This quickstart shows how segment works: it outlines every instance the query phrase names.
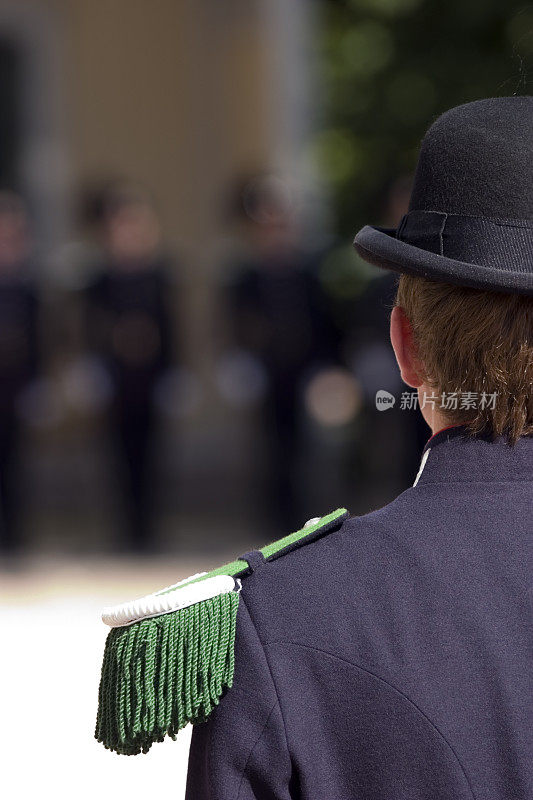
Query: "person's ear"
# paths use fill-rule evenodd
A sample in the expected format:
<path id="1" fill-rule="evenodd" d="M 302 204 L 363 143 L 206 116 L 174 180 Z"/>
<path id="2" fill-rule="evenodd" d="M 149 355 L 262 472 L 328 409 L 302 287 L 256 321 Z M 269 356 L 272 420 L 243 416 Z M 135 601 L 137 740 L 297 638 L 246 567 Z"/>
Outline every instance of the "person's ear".
<path id="1" fill-rule="evenodd" d="M 413 388 L 417 388 L 424 384 L 424 380 L 422 374 L 420 362 L 417 355 L 417 349 L 414 340 L 412 327 L 405 313 L 401 307 L 395 306 L 392 311 L 390 323 L 390 337 L 400 371 L 402 379 L 407 385 Z"/>

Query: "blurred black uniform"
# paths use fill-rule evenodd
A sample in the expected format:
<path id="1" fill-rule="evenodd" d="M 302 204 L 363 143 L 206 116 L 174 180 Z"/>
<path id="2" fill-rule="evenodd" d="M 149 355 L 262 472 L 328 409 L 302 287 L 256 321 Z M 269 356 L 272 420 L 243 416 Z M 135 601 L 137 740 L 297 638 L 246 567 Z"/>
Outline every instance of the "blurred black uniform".
<path id="1" fill-rule="evenodd" d="M 102 358 L 112 379 L 113 397 L 110 419 L 112 439 L 122 477 L 129 542 L 134 549 L 146 549 L 150 544 L 152 513 L 152 477 L 150 448 L 154 430 L 154 392 L 157 381 L 171 363 L 172 335 L 170 316 L 167 307 L 169 287 L 166 275 L 166 263 L 159 259 L 132 270 L 107 268 L 88 290 L 88 318 L 90 347 Z"/>
<path id="2" fill-rule="evenodd" d="M 240 274 L 230 287 L 229 298 L 231 318 L 237 344 L 255 356 L 264 369 L 267 377 L 267 386 L 264 409 L 264 423 L 267 440 L 267 458 L 269 494 L 266 505 L 272 513 L 272 522 L 283 529 L 292 530 L 300 518 L 296 483 L 297 463 L 301 443 L 300 430 L 303 381 L 315 366 L 337 360 L 337 337 L 317 278 L 312 259 L 294 251 L 243 265 Z"/>
<path id="3" fill-rule="evenodd" d="M 1 523 L 1 546 L 5 552 L 13 550 L 19 545 L 18 516 L 19 507 L 18 452 L 21 432 L 17 403 L 21 393 L 37 375 L 39 358 L 38 325 L 38 302 L 36 293 L 29 282 L 18 276 L 4 276 L 0 281 L 0 486 L 2 518 Z"/>

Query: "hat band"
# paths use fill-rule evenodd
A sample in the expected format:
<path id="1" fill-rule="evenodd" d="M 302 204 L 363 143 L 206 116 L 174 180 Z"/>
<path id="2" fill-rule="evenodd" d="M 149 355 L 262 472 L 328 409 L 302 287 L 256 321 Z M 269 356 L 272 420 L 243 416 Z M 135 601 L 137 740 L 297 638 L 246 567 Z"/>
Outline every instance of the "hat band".
<path id="1" fill-rule="evenodd" d="M 396 238 L 421 249 L 461 262 L 517 272 L 529 273 L 533 272 L 533 224 L 524 220 L 496 220 L 479 217 L 430 211 L 417 211 L 410 212 L 403 217 L 396 232 Z"/>

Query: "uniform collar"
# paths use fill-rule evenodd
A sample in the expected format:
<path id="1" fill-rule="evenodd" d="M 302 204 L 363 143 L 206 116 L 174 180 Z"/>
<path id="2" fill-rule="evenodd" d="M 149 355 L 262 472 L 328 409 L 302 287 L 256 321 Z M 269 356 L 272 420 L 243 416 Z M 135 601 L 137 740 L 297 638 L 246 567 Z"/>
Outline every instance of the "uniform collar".
<path id="1" fill-rule="evenodd" d="M 533 437 L 521 437 L 515 446 L 510 446 L 504 438 L 493 439 L 483 435 L 472 436 L 465 426 L 455 426 L 439 431 L 429 439 L 424 449 L 419 472 L 415 481 L 414 486 L 430 483 L 443 482 L 488 482 L 533 481 Z"/>

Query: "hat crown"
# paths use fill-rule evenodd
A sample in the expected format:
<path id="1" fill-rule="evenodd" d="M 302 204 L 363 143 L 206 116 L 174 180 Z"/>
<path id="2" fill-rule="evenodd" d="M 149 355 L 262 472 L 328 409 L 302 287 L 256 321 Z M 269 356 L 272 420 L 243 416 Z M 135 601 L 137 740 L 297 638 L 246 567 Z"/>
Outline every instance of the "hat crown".
<path id="1" fill-rule="evenodd" d="M 493 98 L 471 102 L 451 109 L 439 117 L 428 130 L 422 142 L 409 209 L 411 211 L 429 211 L 476 216 L 495 219 L 533 220 L 533 97 L 529 96 Z"/>

